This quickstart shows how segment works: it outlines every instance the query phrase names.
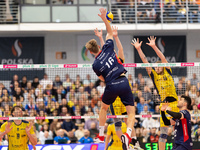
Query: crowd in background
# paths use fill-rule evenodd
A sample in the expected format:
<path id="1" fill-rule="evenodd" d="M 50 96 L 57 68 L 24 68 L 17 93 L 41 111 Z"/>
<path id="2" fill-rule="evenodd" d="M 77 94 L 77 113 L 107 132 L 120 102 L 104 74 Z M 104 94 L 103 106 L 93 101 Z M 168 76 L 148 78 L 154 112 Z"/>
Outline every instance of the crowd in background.
<path id="1" fill-rule="evenodd" d="M 73 81 L 67 73 L 63 82 L 57 74 L 54 80 L 49 79 L 48 74 L 44 74 L 44 78 L 40 80 L 37 76 L 32 81 L 28 81 L 26 76 L 24 76 L 19 80 L 18 75 L 14 75 L 9 87 L 6 88 L 3 83 L 0 83 L 0 116 L 7 117 L 11 116 L 11 110 L 13 106 L 19 106 L 23 107 L 23 115 L 32 117 L 35 116 L 41 117 L 46 116 L 98 116 L 101 104 L 101 98 L 105 88 L 105 83 L 99 80 L 92 80 L 89 74 L 82 80 L 79 74 Z M 94 118 L 88 119 L 65 119 L 67 120 L 57 119 L 49 120 L 47 119 L 34 121 L 34 130 L 36 133 L 38 139 L 38 143 L 44 144 L 53 143 L 57 144 L 58 143 L 88 143 L 92 142 L 98 133 L 98 119 Z M 159 106 L 160 102 L 158 93 L 154 88 L 150 78 L 145 78 L 139 73 L 137 78 L 133 79 L 131 74 L 129 74 L 128 79 L 131 86 L 136 108 L 136 114 L 145 115 L 156 114 L 160 114 Z M 192 98 L 192 103 L 191 114 L 200 114 L 200 82 L 194 73 L 193 78 L 188 80 L 184 77 L 180 78 L 178 82 L 175 84 L 178 96 L 183 94 L 188 95 Z M 151 118 L 136 118 L 135 126 L 137 139 L 141 142 L 158 142 L 159 134 L 159 118 Z M 192 135 L 194 141 L 200 141 L 200 117 L 194 116 L 191 121 L 193 126 Z M 168 142 L 173 141 L 173 131 L 171 127 L 168 132 Z M 7 136 L 2 140 L 2 144 L 7 144 Z M 113 119 L 108 119 L 106 125 L 112 123 Z"/>
<path id="2" fill-rule="evenodd" d="M 138 1 L 132 0 L 111 0 L 111 9 L 110 11 L 114 14 L 114 18 L 113 23 L 136 23 L 136 17 L 137 19 L 137 23 L 162 23 L 160 22 L 167 23 L 184 23 L 188 20 L 189 23 L 200 23 L 200 0 L 161 0 L 136 0 Z M 18 0 L 0 0 L 0 14 L 0 23 L 17 23 L 18 14 L 17 5 L 21 3 L 24 4 L 48 4 L 57 5 L 55 4 L 64 5 L 69 5 L 78 4 L 77 0 L 26 0 L 22 1 Z M 79 2 L 79 4 L 91 4 L 95 5 L 98 4 L 102 5 L 107 3 L 107 0 L 100 1 L 102 0 L 89 0 L 86 2 Z M 6 6 L 6 2 L 10 5 L 9 10 Z"/>

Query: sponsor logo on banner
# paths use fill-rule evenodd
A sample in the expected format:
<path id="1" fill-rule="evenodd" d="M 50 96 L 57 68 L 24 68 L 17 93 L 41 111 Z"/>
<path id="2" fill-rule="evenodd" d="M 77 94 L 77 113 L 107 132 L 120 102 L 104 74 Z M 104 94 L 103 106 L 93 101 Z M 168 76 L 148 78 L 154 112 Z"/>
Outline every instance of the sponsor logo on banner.
<path id="1" fill-rule="evenodd" d="M 152 115 L 142 115 L 142 118 L 148 118 L 152 117 Z"/>
<path id="2" fill-rule="evenodd" d="M 72 119 L 81 119 L 81 116 L 71 116 Z"/>
<path id="3" fill-rule="evenodd" d="M 3 68 L 17 68 L 17 65 L 3 65 Z"/>
<path id="4" fill-rule="evenodd" d="M 9 117 L 0 117 L 0 120 L 9 120 Z"/>
<path id="5" fill-rule="evenodd" d="M 84 45 L 81 51 L 81 55 L 83 60 L 86 61 L 91 61 L 89 60 L 94 59 L 94 55 L 92 55 L 88 49 L 87 50 L 85 46 Z"/>
<path id="6" fill-rule="evenodd" d="M 45 117 L 36 117 L 36 119 L 45 119 Z"/>
<path id="7" fill-rule="evenodd" d="M 181 66 L 194 66 L 194 63 L 181 63 Z"/>
<path id="8" fill-rule="evenodd" d="M 79 66 L 76 64 L 64 64 L 64 68 L 77 68 Z"/>
<path id="9" fill-rule="evenodd" d="M 117 116 L 113 115 L 108 115 L 107 118 L 117 118 Z"/>
<path id="10" fill-rule="evenodd" d="M 138 65 L 134 63 L 126 63 L 128 64 L 123 64 L 124 67 L 136 67 Z"/>
<path id="11" fill-rule="evenodd" d="M 85 68 L 89 68 L 93 66 L 90 64 L 83 64 L 82 67 Z"/>

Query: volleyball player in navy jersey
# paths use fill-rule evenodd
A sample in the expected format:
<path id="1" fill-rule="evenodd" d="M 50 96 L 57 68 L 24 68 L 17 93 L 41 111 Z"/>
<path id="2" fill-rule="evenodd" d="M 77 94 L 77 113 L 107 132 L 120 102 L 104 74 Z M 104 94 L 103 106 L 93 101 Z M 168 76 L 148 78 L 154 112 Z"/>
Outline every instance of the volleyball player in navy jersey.
<path id="1" fill-rule="evenodd" d="M 119 96 L 120 97 L 122 102 L 126 107 L 127 112 L 128 116 L 127 125 L 127 132 L 121 136 L 122 143 L 123 147 L 123 150 L 128 150 L 128 147 L 131 140 L 130 136 L 131 136 L 132 129 L 134 125 L 135 115 L 135 110 L 132 92 L 127 78 L 125 77 L 126 71 L 121 62 L 118 58 L 116 52 L 114 51 L 113 34 L 112 29 L 107 19 L 106 18 L 106 13 L 107 13 L 106 9 L 102 8 L 100 10 L 101 14 L 98 14 L 106 25 L 107 34 L 106 37 L 106 41 L 101 51 L 97 45 L 97 41 L 93 39 L 87 42 L 86 44 L 86 48 L 94 55 L 95 55 L 95 60 L 93 64 L 93 69 L 96 74 L 99 78 L 100 80 L 105 81 L 106 85 L 106 87 L 103 95 L 102 100 L 101 108 L 99 116 L 99 136 L 96 140 L 96 142 L 104 142 L 104 127 L 106 120 L 106 116 L 108 107 L 114 102 L 117 96 Z M 118 124 L 121 126 L 121 121 L 115 124 Z"/>
<path id="2" fill-rule="evenodd" d="M 180 112 L 175 112 L 168 110 L 169 103 L 165 103 L 161 108 L 161 114 L 163 121 L 165 125 L 175 125 L 174 132 L 174 142 L 173 149 L 171 150 L 192 150 L 192 144 L 193 146 L 191 135 L 191 116 L 188 109 L 191 107 L 191 98 L 183 95 L 178 101 L 178 105 L 177 106 L 180 110 Z M 167 113 L 173 117 L 172 119 L 168 120 L 164 113 L 165 109 Z"/>

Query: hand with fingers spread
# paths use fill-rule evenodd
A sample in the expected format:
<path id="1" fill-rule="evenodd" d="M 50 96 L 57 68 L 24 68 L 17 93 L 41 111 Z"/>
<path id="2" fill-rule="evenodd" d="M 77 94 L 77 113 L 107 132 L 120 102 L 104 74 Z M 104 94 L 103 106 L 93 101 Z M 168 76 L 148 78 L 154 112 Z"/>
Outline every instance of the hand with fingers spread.
<path id="1" fill-rule="evenodd" d="M 167 103 L 162 103 L 161 111 L 166 111 L 168 106 L 171 104 Z"/>
<path id="2" fill-rule="evenodd" d="M 26 131 L 26 133 L 30 133 L 31 127 L 32 129 L 33 123 L 31 121 L 28 127 L 27 125 L 25 129 Z"/>
<path id="3" fill-rule="evenodd" d="M 11 131 L 13 127 L 11 127 L 11 124 L 13 123 L 9 122 L 8 122 L 5 128 L 5 130 L 6 134 L 10 132 Z"/>
<path id="4" fill-rule="evenodd" d="M 102 28 L 101 31 L 98 31 L 97 27 L 95 30 L 94 28 L 95 35 L 100 38 L 102 37 Z"/>
<path id="5" fill-rule="evenodd" d="M 149 43 L 145 43 L 150 46 L 152 46 L 150 47 L 156 46 L 155 41 L 156 41 L 156 37 L 152 36 L 150 36 L 150 39 L 148 36 Z"/>
<path id="6" fill-rule="evenodd" d="M 105 8 L 100 8 L 99 10 L 101 14 L 98 14 L 99 18 L 100 16 L 102 20 L 107 20 L 106 15 L 107 12 Z"/>
<path id="7" fill-rule="evenodd" d="M 113 37 L 117 37 L 118 35 L 118 30 L 117 32 L 118 28 L 119 27 L 113 26 L 112 25 Z"/>
<path id="8" fill-rule="evenodd" d="M 131 44 L 138 50 L 140 49 L 143 41 L 142 40 L 139 44 L 139 38 L 137 38 L 137 41 L 135 38 L 133 39 Z"/>

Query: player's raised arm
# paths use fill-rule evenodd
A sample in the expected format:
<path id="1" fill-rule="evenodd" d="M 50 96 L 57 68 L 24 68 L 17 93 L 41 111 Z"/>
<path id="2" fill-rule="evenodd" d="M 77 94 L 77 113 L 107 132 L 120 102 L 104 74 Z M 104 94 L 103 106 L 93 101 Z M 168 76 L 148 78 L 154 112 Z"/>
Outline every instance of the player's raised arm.
<path id="1" fill-rule="evenodd" d="M 6 125 L 5 123 L 1 126 L 0 133 L 0 138 L 1 140 L 4 136 L 5 135 L 11 131 L 13 127 L 11 127 L 11 122 L 8 122 Z"/>
<path id="2" fill-rule="evenodd" d="M 37 145 L 37 138 L 33 130 L 33 126 L 32 128 L 33 124 L 31 122 L 28 127 L 27 125 L 25 129 L 27 134 L 27 135 L 32 145 Z"/>
<path id="3" fill-rule="evenodd" d="M 105 43 L 103 38 L 102 35 L 102 28 L 100 32 L 99 32 L 97 28 L 95 30 L 94 28 L 95 35 L 99 38 L 101 45 L 101 49 Z"/>
<path id="4" fill-rule="evenodd" d="M 107 13 L 106 9 L 102 8 L 99 9 L 100 11 L 102 13 L 97 15 L 100 16 L 103 22 L 105 23 L 107 32 L 106 39 L 106 40 L 111 39 L 113 40 L 113 34 L 112 29 L 109 22 L 108 21 L 106 17 L 106 13 Z"/>
<path id="5" fill-rule="evenodd" d="M 148 45 L 152 47 L 156 53 L 159 58 L 161 59 L 162 63 L 168 63 L 168 62 L 163 54 L 158 48 L 155 43 L 156 39 L 156 37 L 152 36 L 150 36 L 150 39 L 148 36 L 149 43 L 145 43 Z M 171 68 L 169 67 L 165 67 L 169 69 Z"/>
<path id="6" fill-rule="evenodd" d="M 115 39 L 118 50 L 118 54 L 119 58 L 121 58 L 124 62 L 125 57 L 124 56 L 123 47 L 119 39 L 118 34 L 118 30 L 117 32 L 118 28 L 116 26 L 112 26 L 113 34 L 114 39 Z"/>
<path id="7" fill-rule="evenodd" d="M 143 63 L 149 63 L 141 48 L 142 42 L 142 40 L 139 44 L 139 40 L 137 37 L 137 41 L 135 38 L 133 39 L 131 44 L 135 47 L 138 52 L 139 55 Z M 147 72 L 150 76 L 152 69 L 151 67 L 146 67 Z"/>

